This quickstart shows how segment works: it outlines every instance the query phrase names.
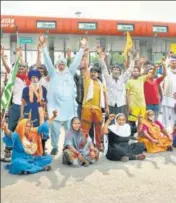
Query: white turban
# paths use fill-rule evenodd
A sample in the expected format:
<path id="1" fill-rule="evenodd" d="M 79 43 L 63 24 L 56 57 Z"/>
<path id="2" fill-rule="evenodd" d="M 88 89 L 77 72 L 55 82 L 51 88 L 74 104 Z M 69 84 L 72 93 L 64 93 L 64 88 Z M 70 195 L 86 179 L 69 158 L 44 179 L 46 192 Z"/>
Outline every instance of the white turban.
<path id="1" fill-rule="evenodd" d="M 59 58 L 56 63 L 56 67 L 57 66 L 62 63 L 66 66 L 67 64 L 67 60 L 64 58 Z"/>

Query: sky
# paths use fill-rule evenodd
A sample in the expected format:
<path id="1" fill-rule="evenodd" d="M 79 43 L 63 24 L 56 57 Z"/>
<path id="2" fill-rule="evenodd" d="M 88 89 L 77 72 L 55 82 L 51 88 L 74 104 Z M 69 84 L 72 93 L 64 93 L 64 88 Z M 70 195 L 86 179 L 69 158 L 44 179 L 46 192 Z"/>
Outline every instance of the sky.
<path id="1" fill-rule="evenodd" d="M 131 20 L 140 20 L 170 22 L 176 22 L 176 15 L 175 11 L 176 7 L 176 1 L 1 1 L 1 15 L 14 15 L 37 16 L 42 16 L 65 17 L 76 17 L 75 12 L 79 11 L 82 12 L 81 17 L 85 18 L 106 19 Z"/>

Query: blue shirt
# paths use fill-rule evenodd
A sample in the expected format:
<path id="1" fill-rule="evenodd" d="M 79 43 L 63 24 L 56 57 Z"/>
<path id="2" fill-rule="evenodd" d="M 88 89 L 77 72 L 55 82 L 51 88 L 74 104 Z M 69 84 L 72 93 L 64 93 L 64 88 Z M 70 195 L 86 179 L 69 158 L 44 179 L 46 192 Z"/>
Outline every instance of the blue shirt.
<path id="1" fill-rule="evenodd" d="M 76 86 L 74 80 L 74 76 L 76 72 L 76 71 L 80 64 L 84 53 L 84 49 L 81 48 L 75 57 L 73 63 L 69 66 L 71 67 L 66 67 L 64 71 L 61 71 L 57 72 L 51 60 L 47 51 L 46 47 L 44 47 L 43 50 L 44 58 L 44 62 L 47 68 L 50 77 L 50 81 L 47 98 L 48 102 L 48 111 L 49 117 L 52 117 L 52 112 L 57 109 L 58 115 L 55 120 L 62 121 L 66 121 L 71 119 L 75 116 L 77 116 L 77 112 L 76 93 Z"/>

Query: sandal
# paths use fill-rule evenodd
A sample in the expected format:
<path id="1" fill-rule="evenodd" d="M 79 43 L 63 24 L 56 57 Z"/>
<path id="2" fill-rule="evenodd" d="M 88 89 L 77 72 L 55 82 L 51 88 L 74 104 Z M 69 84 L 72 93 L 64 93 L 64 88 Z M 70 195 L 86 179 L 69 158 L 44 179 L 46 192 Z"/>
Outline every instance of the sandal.
<path id="1" fill-rule="evenodd" d="M 88 167 L 89 166 L 89 162 L 86 160 L 85 160 L 82 165 L 85 167 Z"/>
<path id="2" fill-rule="evenodd" d="M 51 171 L 51 169 L 52 169 L 50 165 L 49 165 L 45 167 L 44 166 L 43 171 Z"/>

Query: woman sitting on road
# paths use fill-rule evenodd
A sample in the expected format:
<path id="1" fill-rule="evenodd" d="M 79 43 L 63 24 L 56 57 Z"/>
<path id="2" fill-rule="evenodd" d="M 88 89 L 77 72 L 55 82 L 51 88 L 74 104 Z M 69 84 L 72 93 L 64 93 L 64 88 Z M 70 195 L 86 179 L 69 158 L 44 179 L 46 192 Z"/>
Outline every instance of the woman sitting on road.
<path id="1" fill-rule="evenodd" d="M 159 121 L 155 120 L 155 115 L 153 111 L 152 110 L 148 110 L 143 120 L 142 117 L 139 121 L 138 130 L 139 135 L 138 137 L 138 141 L 145 144 L 145 147 L 148 153 L 154 153 L 168 151 L 172 151 L 172 139 L 173 141 L 172 135 L 171 135 L 165 130 L 163 126 Z"/>
<path id="2" fill-rule="evenodd" d="M 71 122 L 71 130 L 66 133 L 64 145 L 63 160 L 63 164 L 77 166 L 89 166 L 89 164 L 92 164 L 99 159 L 99 153 L 97 149 L 95 148 L 87 131 L 81 129 L 81 126 L 80 119 L 76 117 L 74 117 Z"/>
<path id="3" fill-rule="evenodd" d="M 106 156 L 109 160 L 116 161 L 120 161 L 139 160 L 144 160 L 146 155 L 142 154 L 144 150 L 144 145 L 140 143 L 130 143 L 130 139 L 131 131 L 130 125 L 126 123 L 126 116 L 121 113 L 116 115 L 112 114 L 111 114 L 106 122 L 103 127 L 103 133 L 107 135 L 108 135 L 108 150 Z M 114 118 L 116 124 L 110 125 L 110 124 Z"/>
<path id="4" fill-rule="evenodd" d="M 57 115 L 56 111 L 53 112 L 53 117 L 46 122 L 45 122 L 37 128 L 33 128 L 32 123 L 31 121 L 27 119 L 23 119 L 19 122 L 15 131 L 16 132 L 12 132 L 9 130 L 5 121 L 2 121 L 2 123 L 1 127 L 4 132 L 5 136 L 4 135 L 3 140 L 8 147 L 9 144 L 13 146 L 12 157 L 12 159 L 11 164 L 6 166 L 6 169 L 9 169 L 9 173 L 14 174 L 31 174 L 43 171 L 47 171 L 51 170 L 51 166 L 48 164 L 51 164 L 52 160 L 51 156 L 47 155 L 46 156 L 42 156 L 43 153 L 41 135 L 43 133 L 48 133 L 49 131 L 49 124 L 54 120 Z"/>

